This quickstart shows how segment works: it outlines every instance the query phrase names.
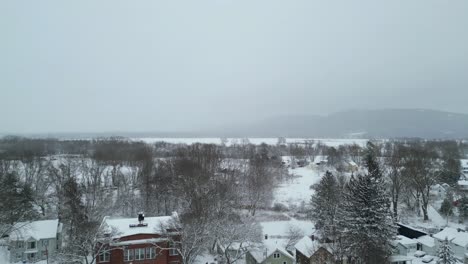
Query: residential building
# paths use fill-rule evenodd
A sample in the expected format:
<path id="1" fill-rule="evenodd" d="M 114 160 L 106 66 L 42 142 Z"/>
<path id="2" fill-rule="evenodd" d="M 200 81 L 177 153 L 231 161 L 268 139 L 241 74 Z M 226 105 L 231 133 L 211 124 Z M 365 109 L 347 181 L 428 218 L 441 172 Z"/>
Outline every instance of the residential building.
<path id="1" fill-rule="evenodd" d="M 442 242 L 447 238 L 456 258 L 457 258 L 461 261 L 464 261 L 465 256 L 468 252 L 468 232 L 464 231 L 464 230 L 447 227 L 432 236 L 435 238 L 435 247 L 437 250 Z"/>
<path id="2" fill-rule="evenodd" d="M 296 256 L 296 264 L 331 264 L 335 262 L 332 249 L 329 245 L 325 243 L 321 243 L 313 238 L 315 237 L 305 236 L 295 244 Z"/>
<path id="3" fill-rule="evenodd" d="M 422 251 L 429 255 L 433 255 L 433 256 L 437 255 L 437 250 L 438 250 L 435 246 L 435 239 L 429 235 L 427 235 L 414 239 L 417 243 L 417 250 Z"/>
<path id="4" fill-rule="evenodd" d="M 270 245 L 268 246 L 264 246 L 248 251 L 246 255 L 246 264 L 294 264 L 295 260 L 294 256 L 290 252 L 286 251 L 284 247 L 280 245 L 276 247 Z"/>
<path id="5" fill-rule="evenodd" d="M 409 264 L 413 263 L 413 259 L 415 258 L 411 257 L 402 255 L 392 255 L 389 259 L 389 263 L 394 264 Z"/>
<path id="6" fill-rule="evenodd" d="M 414 240 L 401 235 L 398 235 L 392 244 L 394 247 L 395 253 L 398 255 L 404 255 L 402 256 L 410 255 L 417 251 L 417 241 Z"/>
<path id="7" fill-rule="evenodd" d="M 22 222 L 15 225 L 12 232 L 9 235 L 9 240 L 10 244 L 9 248 L 10 252 L 10 262 L 14 263 L 23 261 L 34 262 L 41 260 L 45 260 L 49 257 L 55 255 L 58 250 L 61 249 L 62 237 L 62 224 L 59 223 L 58 219 L 53 220 L 45 220 L 29 222 Z"/>
<path id="8" fill-rule="evenodd" d="M 171 223 L 177 219 L 177 213 L 171 216 L 155 217 L 147 217 L 145 218 L 143 214 L 139 214 L 139 216 L 134 218 L 115 218 L 105 217 L 103 221 L 102 226 L 107 232 L 106 236 L 110 242 L 104 246 L 104 250 L 101 250 L 96 261 L 97 264 L 122 264 L 126 263 L 139 264 L 176 264 L 181 263 L 181 258 L 173 241 L 177 241 L 178 235 L 174 230 L 167 229 Z M 169 238 L 166 234 L 170 234 Z"/>
<path id="9" fill-rule="evenodd" d="M 461 169 L 463 174 L 468 175 L 468 159 L 461 159 L 460 161 Z"/>
<path id="10" fill-rule="evenodd" d="M 460 180 L 456 183 L 458 183 L 458 186 L 459 190 L 464 191 L 468 191 L 468 176 L 461 176 Z"/>

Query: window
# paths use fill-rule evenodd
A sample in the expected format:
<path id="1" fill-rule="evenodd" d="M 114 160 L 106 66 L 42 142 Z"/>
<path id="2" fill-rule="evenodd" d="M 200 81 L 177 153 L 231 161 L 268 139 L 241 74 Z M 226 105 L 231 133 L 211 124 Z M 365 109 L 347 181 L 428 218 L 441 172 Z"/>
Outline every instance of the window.
<path id="1" fill-rule="evenodd" d="M 17 248 L 23 248 L 24 246 L 24 242 L 22 241 L 17 241 Z"/>
<path id="2" fill-rule="evenodd" d="M 17 260 L 21 260 L 22 258 L 22 253 L 17 253 L 16 256 Z"/>
<path id="3" fill-rule="evenodd" d="M 144 260 L 145 258 L 145 249 L 143 248 L 137 248 L 139 249 L 135 249 L 135 260 Z"/>
<path id="4" fill-rule="evenodd" d="M 28 249 L 35 249 L 36 247 L 36 242 L 35 241 L 31 241 L 29 242 L 28 243 Z"/>
<path id="5" fill-rule="evenodd" d="M 152 259 L 156 258 L 156 248 L 152 247 L 150 248 L 146 248 L 146 259 Z"/>
<path id="6" fill-rule="evenodd" d="M 283 264 L 287 264 L 287 262 L 283 262 Z"/>
<path id="7" fill-rule="evenodd" d="M 274 253 L 274 257 L 275 259 L 280 258 L 280 254 L 278 253 Z"/>
<path id="8" fill-rule="evenodd" d="M 46 239 L 41 241 L 42 245 L 42 247 L 48 247 L 49 242 L 50 241 Z"/>
<path id="9" fill-rule="evenodd" d="M 178 255 L 178 254 L 175 243 L 171 242 L 169 244 L 169 256 L 174 256 Z"/>
<path id="10" fill-rule="evenodd" d="M 133 259 L 133 249 L 124 249 L 124 261 L 132 261 Z"/>
<path id="11" fill-rule="evenodd" d="M 102 262 L 109 262 L 110 260 L 110 252 L 106 250 L 107 251 L 103 251 L 105 252 L 100 253 L 99 257 L 99 261 Z"/>

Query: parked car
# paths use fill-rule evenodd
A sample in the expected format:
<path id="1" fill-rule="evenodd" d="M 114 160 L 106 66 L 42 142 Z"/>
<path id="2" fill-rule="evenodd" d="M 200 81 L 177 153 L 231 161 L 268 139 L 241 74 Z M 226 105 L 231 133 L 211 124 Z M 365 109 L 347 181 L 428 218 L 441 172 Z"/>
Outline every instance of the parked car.
<path id="1" fill-rule="evenodd" d="M 418 250 L 418 252 L 417 250 L 414 254 L 414 256 L 420 258 L 425 256 L 426 254 L 426 252 Z"/>

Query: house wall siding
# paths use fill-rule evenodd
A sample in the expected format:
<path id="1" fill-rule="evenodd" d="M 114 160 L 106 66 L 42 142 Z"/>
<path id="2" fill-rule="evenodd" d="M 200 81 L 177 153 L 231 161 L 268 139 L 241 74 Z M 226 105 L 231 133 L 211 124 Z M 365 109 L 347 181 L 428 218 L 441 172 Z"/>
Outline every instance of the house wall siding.
<path id="1" fill-rule="evenodd" d="M 329 252 L 323 248 L 319 248 L 311 257 L 310 260 L 310 264 L 330 264 L 334 263 L 333 259 L 333 255 Z"/>
<path id="2" fill-rule="evenodd" d="M 274 258 L 274 254 L 272 254 L 266 259 L 261 263 L 278 264 L 284 264 L 285 261 L 286 263 L 287 264 L 293 264 L 294 260 L 288 257 L 279 251 L 278 250 L 273 253 L 279 253 L 280 255 L 280 257 L 278 258 Z"/>
<path id="3" fill-rule="evenodd" d="M 451 248 L 454 253 L 455 257 L 456 257 L 461 260 L 463 260 L 465 256 L 466 253 L 468 253 L 468 249 L 458 245 L 451 242 L 449 242 L 449 244 Z M 437 250 L 443 242 L 437 239 L 435 239 L 435 251 L 437 251 Z"/>
<path id="4" fill-rule="evenodd" d="M 247 252 L 246 257 L 246 264 L 258 264 L 254 257 L 252 256 L 250 252 Z"/>
<path id="5" fill-rule="evenodd" d="M 47 239 L 35 240 L 36 244 L 37 253 L 36 254 L 35 260 L 44 260 L 48 257 L 44 254 L 47 248 L 48 253 L 49 257 L 54 255 L 57 251 L 57 238 L 49 238 Z M 23 242 L 23 248 L 17 248 L 17 241 L 10 241 L 10 262 L 14 263 L 28 258 L 27 257 L 24 252 L 28 251 L 28 247 L 27 243 L 34 240 L 29 240 L 18 240 Z M 43 241 L 47 241 L 48 246 L 43 245 Z M 21 254 L 21 258 L 19 260 L 17 257 L 18 254 Z"/>
<path id="6" fill-rule="evenodd" d="M 308 258 L 300 252 L 301 251 L 296 250 L 296 263 L 299 264 L 309 264 L 309 258 Z"/>
<path id="7" fill-rule="evenodd" d="M 135 256 L 133 256 L 133 260 L 128 261 L 124 261 L 124 252 L 122 247 L 110 247 L 110 262 L 101 262 L 98 255 L 96 262 L 98 264 L 126 264 L 130 263 L 135 264 L 157 264 L 182 263 L 180 255 L 174 256 L 169 256 L 169 250 L 163 250 L 159 248 L 168 248 L 168 242 L 162 242 L 157 244 L 156 253 L 157 254 L 155 259 L 135 260 Z M 127 236 L 119 239 L 120 242 L 127 241 L 157 238 L 162 237 L 157 234 L 139 234 L 137 235 Z M 126 249 L 130 249 L 147 248 L 156 247 L 156 245 L 150 244 L 138 244 L 136 245 L 130 245 L 123 247 Z"/>

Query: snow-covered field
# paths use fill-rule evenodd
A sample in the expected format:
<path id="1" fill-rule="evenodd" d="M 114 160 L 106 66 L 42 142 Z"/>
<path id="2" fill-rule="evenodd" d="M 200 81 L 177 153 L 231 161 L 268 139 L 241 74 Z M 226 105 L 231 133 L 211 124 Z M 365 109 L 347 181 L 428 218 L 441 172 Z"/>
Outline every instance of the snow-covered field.
<path id="1" fill-rule="evenodd" d="M 283 183 L 278 186 L 274 191 L 274 203 L 281 203 L 290 207 L 293 206 L 298 207 L 305 203 L 309 202 L 313 192 L 310 188 L 310 186 L 320 181 L 321 176 L 322 172 L 318 170 L 318 168 L 310 166 L 293 169 L 289 169 L 289 172 L 295 176 L 294 178 Z"/>
<path id="2" fill-rule="evenodd" d="M 4 246 L 0 246 L 0 263 L 9 263 L 9 253 L 7 249 L 8 248 Z"/>
<path id="3" fill-rule="evenodd" d="M 307 141 L 314 141 L 315 143 L 319 142 L 325 145 L 332 147 L 337 147 L 341 145 L 349 145 L 356 144 L 362 147 L 367 143 L 368 139 L 327 139 L 305 138 L 286 138 L 286 143 L 301 143 Z M 218 144 L 222 144 L 221 138 L 132 138 L 132 140 L 138 141 L 142 141 L 148 143 L 153 143 L 162 141 L 175 144 L 191 144 L 195 143 Z M 258 145 L 264 143 L 270 145 L 274 145 L 278 143 L 278 138 L 248 138 L 248 141 L 253 144 Z M 227 138 L 227 145 L 238 144 L 242 142 L 244 138 Z"/>

